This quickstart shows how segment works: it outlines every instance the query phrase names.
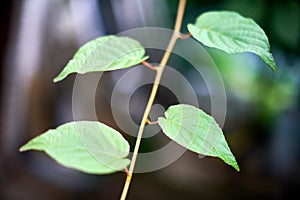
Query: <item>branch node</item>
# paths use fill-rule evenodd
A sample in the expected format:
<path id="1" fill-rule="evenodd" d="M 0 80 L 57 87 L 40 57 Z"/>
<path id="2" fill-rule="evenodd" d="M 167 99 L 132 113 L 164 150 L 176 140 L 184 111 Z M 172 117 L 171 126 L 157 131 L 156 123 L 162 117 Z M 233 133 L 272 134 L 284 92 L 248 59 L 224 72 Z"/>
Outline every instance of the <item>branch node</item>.
<path id="1" fill-rule="evenodd" d="M 130 176 L 130 174 L 127 167 L 126 166 L 124 170 L 127 176 Z"/>

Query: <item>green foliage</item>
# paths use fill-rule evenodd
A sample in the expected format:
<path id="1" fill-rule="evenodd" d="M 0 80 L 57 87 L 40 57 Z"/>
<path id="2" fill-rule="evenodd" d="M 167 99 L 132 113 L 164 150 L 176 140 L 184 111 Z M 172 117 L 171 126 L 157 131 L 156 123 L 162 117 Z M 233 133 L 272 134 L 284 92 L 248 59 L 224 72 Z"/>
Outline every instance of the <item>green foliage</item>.
<path id="1" fill-rule="evenodd" d="M 43 151 L 63 166 L 73 168 L 90 174 L 105 174 L 123 170 L 131 163 L 123 192 L 122 199 L 125 199 L 132 175 L 141 138 L 138 136 L 132 160 L 126 158 L 129 153 L 129 145 L 119 132 L 99 122 L 85 121 L 78 122 L 71 122 L 60 126 L 54 130 L 50 130 L 31 140 L 19 149 L 20 151 L 35 150 Z M 234 12 L 222 11 L 220 12 L 207 12 L 198 17 L 195 24 L 188 24 L 188 29 L 193 37 L 207 46 L 212 47 L 231 53 L 251 52 L 256 54 L 276 72 L 276 67 L 267 37 L 263 30 L 251 19 L 245 18 Z M 176 105 L 170 107 L 165 113 L 165 117 L 159 117 L 158 122 L 164 133 L 170 138 L 179 144 L 194 152 L 208 156 L 218 157 L 239 171 L 239 167 L 228 145 L 221 129 L 213 118 L 201 110 L 189 105 Z M 145 54 L 145 50 L 140 43 L 128 37 L 106 36 L 94 39 L 82 46 L 59 75 L 53 81 L 58 82 L 72 73 L 84 74 L 90 72 L 99 72 L 117 70 L 131 67 L 140 63 L 148 58 Z M 157 67 L 155 80 L 160 80 L 163 70 L 175 43 L 178 38 L 172 37 L 161 65 Z M 140 127 L 139 136 L 142 135 L 144 126 L 159 85 L 155 83 Z M 186 1 L 180 0 L 174 35 L 179 31 Z"/>
<path id="2" fill-rule="evenodd" d="M 222 50 L 228 53 L 233 53 L 250 52 L 259 55 L 262 59 L 266 63 L 271 67 L 273 71 L 276 71 L 276 65 L 272 55 L 270 52 L 270 47 L 267 36 L 261 28 L 251 19 L 242 17 L 242 16 L 234 12 L 224 11 L 217 12 L 213 11 L 214 12 L 208 12 L 203 14 L 198 17 L 195 24 L 188 24 L 188 29 L 194 38 L 203 43 L 204 45 Z"/>
<path id="3" fill-rule="evenodd" d="M 95 39 L 89 42 L 82 46 L 74 56 L 73 59 L 69 61 L 67 65 L 63 70 L 54 80 L 54 82 L 60 81 L 72 73 L 76 73 L 83 74 L 90 72 L 98 72 L 109 71 L 127 68 L 138 64 L 147 59 L 148 57 L 144 57 L 145 51 L 143 47 L 135 40 L 127 37 L 109 36 L 103 36 Z"/>
<path id="4" fill-rule="evenodd" d="M 201 110 L 193 106 L 181 104 L 169 107 L 165 113 L 165 118 L 161 117 L 157 120 L 164 133 L 170 138 L 175 141 L 179 144 L 192 151 L 208 156 L 219 157 L 226 163 L 234 167 L 239 172 L 239 168 L 235 158 L 229 148 L 221 129 L 214 119 L 210 116 Z"/>
<path id="5" fill-rule="evenodd" d="M 79 121 L 77 122 L 71 122 L 60 126 L 52 130 L 52 129 L 31 140 L 26 144 L 20 148 L 20 151 L 35 150 L 43 151 L 63 166 L 73 168 L 86 173 L 95 174 L 106 174 L 122 170 L 131 162 L 125 158 L 129 152 L 129 143 L 124 139 L 120 133 L 104 124 L 99 122 L 87 121 Z"/>

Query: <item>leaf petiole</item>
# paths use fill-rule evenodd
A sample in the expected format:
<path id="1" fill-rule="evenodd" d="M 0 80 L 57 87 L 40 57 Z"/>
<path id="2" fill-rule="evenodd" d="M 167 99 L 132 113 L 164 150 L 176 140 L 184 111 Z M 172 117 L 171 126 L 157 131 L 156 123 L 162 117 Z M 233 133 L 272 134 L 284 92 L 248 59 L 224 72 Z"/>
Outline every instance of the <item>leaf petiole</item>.
<path id="1" fill-rule="evenodd" d="M 188 32 L 189 33 L 178 35 L 179 40 L 180 39 L 186 39 L 192 36 L 192 34 Z"/>
<path id="2" fill-rule="evenodd" d="M 157 70 L 157 67 L 153 66 L 153 65 L 146 61 L 143 61 L 142 64 L 152 70 L 155 71 Z"/>
<path id="3" fill-rule="evenodd" d="M 153 122 L 148 119 L 146 121 L 147 124 L 152 125 L 158 124 L 158 121 L 153 121 Z"/>

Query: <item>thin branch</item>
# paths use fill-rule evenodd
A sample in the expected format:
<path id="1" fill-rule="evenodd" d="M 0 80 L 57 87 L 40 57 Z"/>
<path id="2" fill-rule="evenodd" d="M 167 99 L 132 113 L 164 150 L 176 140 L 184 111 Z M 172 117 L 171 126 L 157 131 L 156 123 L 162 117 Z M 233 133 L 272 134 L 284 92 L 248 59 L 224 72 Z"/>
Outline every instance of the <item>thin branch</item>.
<path id="1" fill-rule="evenodd" d="M 159 66 L 158 68 L 157 66 L 157 71 L 156 75 L 150 96 L 141 122 L 138 133 L 134 150 L 129 169 L 129 176 L 128 174 L 126 180 L 120 200 L 125 200 L 128 192 L 132 177 L 137 157 L 142 137 L 147 120 L 157 92 L 160 81 L 165 67 L 173 49 L 178 38 L 178 34 L 180 33 L 180 30 L 186 3 L 186 0 L 180 0 L 177 13 L 176 21 L 173 34 L 171 38 L 167 48 Z"/>

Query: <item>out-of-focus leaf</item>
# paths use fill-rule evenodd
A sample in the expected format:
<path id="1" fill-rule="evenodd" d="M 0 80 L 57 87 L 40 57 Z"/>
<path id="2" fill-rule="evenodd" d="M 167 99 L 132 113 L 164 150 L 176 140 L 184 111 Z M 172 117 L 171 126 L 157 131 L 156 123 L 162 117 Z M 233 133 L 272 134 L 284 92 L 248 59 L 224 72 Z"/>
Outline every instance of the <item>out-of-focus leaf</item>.
<path id="1" fill-rule="evenodd" d="M 271 67 L 273 71 L 276 71 L 276 65 L 272 55 L 270 52 L 270 47 L 267 36 L 261 28 L 251 19 L 243 17 L 237 13 L 233 12 L 225 11 L 215 12 L 217 11 L 211 11 L 203 14 L 199 16 L 194 24 L 188 24 L 188 29 L 194 38 L 203 43 L 204 45 L 222 50 L 228 53 L 234 53 L 249 52 L 254 53 L 261 57 L 263 61 Z"/>

